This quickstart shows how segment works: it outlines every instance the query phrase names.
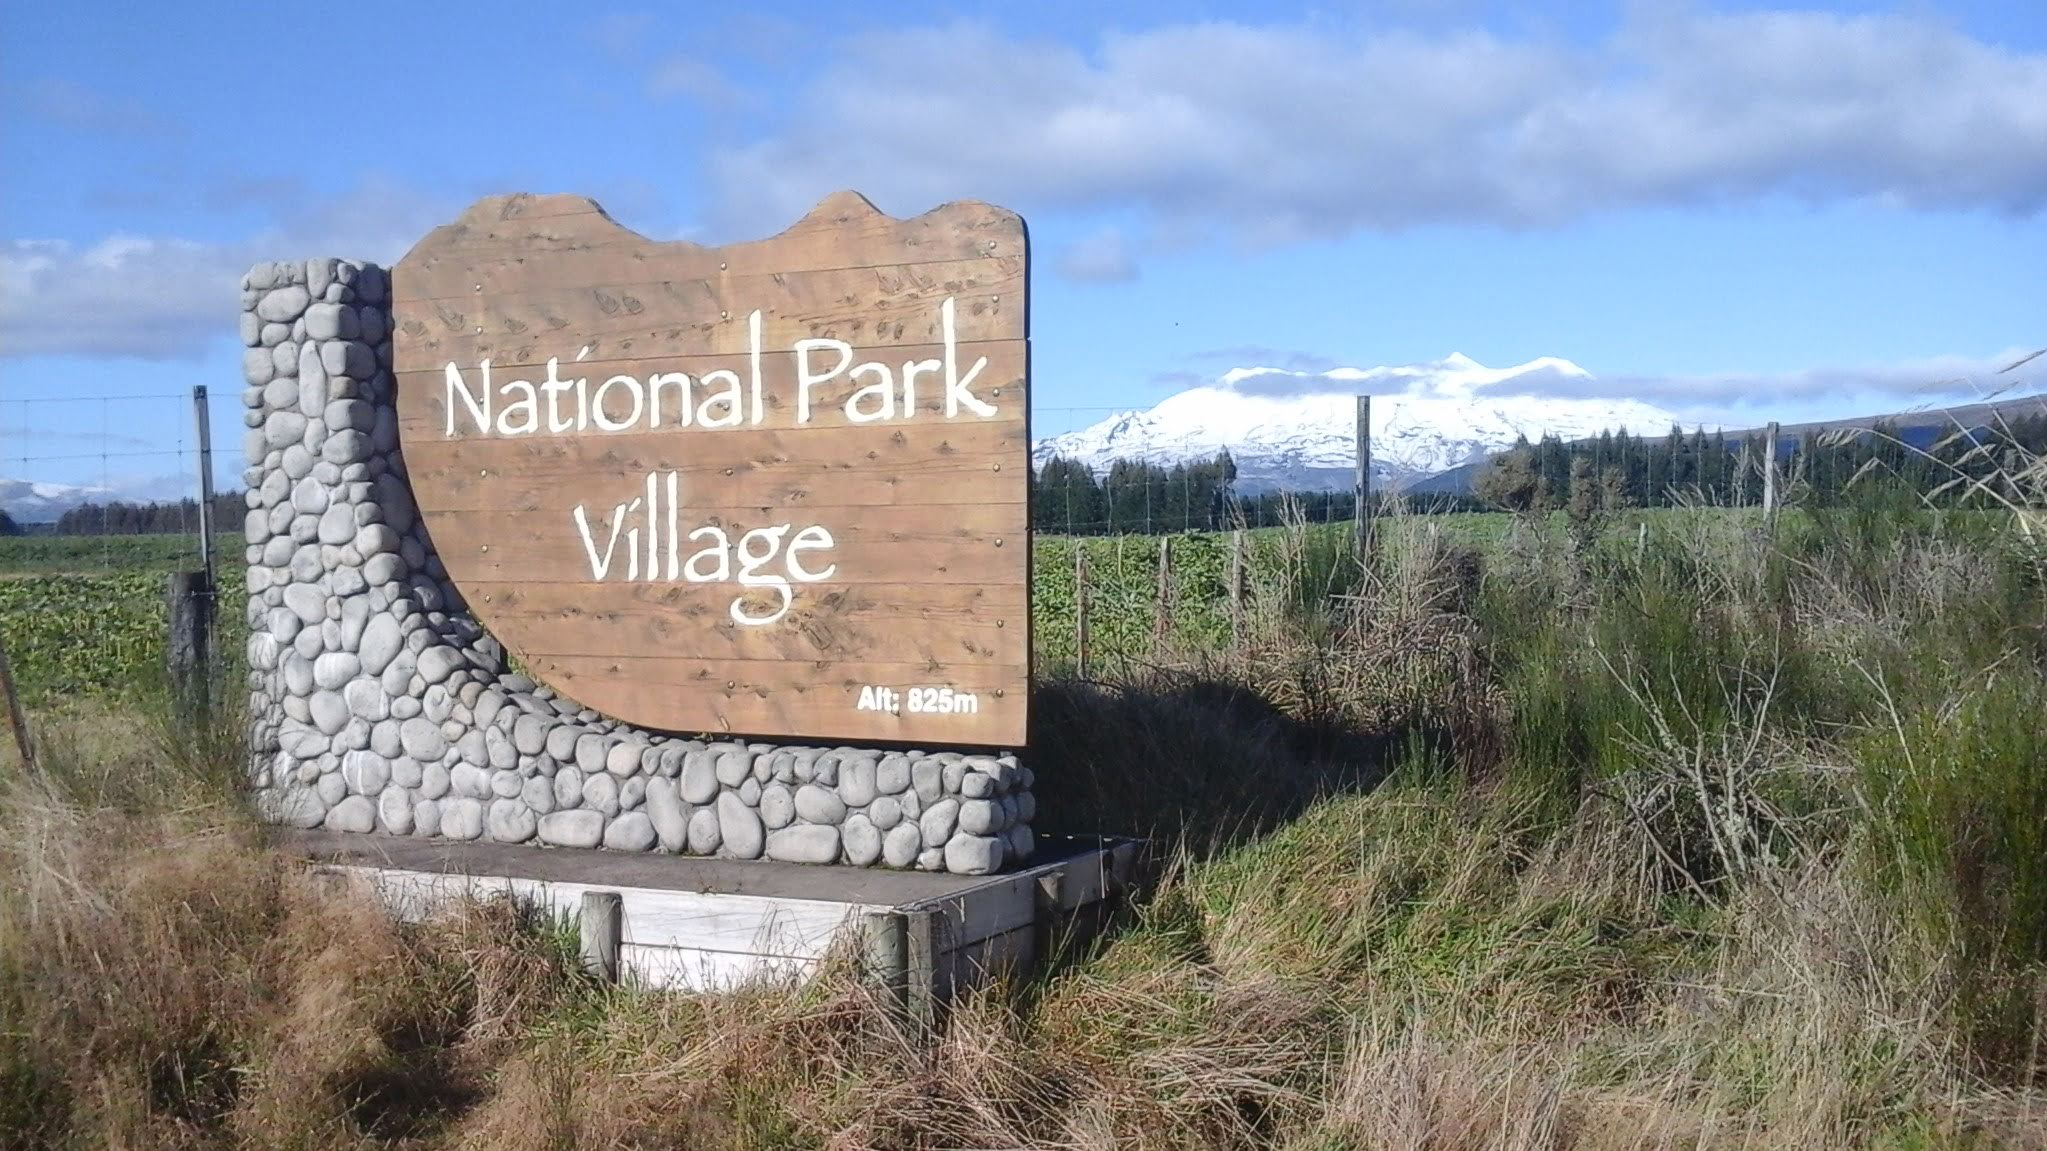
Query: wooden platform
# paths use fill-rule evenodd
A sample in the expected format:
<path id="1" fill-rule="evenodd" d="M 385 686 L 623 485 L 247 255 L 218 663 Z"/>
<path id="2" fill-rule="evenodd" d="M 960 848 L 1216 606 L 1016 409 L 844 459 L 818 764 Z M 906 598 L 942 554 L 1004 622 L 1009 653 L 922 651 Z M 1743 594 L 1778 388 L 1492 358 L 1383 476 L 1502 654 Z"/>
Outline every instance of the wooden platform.
<path id="1" fill-rule="evenodd" d="M 957 990 L 998 973 L 1026 971 L 1057 933 L 1095 925 L 1141 879 L 1141 845 L 1134 841 L 1041 839 L 1030 869 L 986 877 L 486 843 L 461 843 L 379 835 L 280 831 L 284 844 L 310 857 L 321 870 L 369 883 L 400 916 L 421 918 L 442 900 L 506 891 L 559 915 L 576 916 L 585 892 L 615 892 L 622 904 L 620 963 L 626 978 L 651 986 L 713 991 L 763 979 L 807 977 L 835 944 L 861 947 L 877 971 L 895 966 L 912 1010 L 929 1013 Z"/>

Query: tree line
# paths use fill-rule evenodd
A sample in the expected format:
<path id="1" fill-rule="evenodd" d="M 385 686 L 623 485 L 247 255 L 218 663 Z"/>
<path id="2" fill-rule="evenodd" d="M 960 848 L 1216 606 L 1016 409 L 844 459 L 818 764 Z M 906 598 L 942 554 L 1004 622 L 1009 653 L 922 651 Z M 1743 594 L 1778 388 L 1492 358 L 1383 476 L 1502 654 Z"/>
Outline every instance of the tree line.
<path id="1" fill-rule="evenodd" d="M 1737 437 L 1674 428 L 1660 439 L 1610 431 L 1594 439 L 1566 443 L 1551 435 L 1531 444 L 1525 438 L 1481 467 L 1473 481 L 1473 496 L 1489 507 L 1515 511 L 1667 506 L 1686 501 L 1722 506 L 1753 506 L 1762 503 L 1769 442 L 1764 433 Z M 1875 476 L 1945 503 L 1990 502 L 1997 484 L 2047 452 L 2047 414 L 2019 416 L 1984 429 L 1905 429 L 1883 422 L 1864 430 L 1821 431 L 1780 438 L 1776 453 L 1780 496 L 1809 505 L 1830 506 L 1841 502 L 1853 486 Z"/>
<path id="2" fill-rule="evenodd" d="M 61 513 L 52 530 L 55 534 L 80 536 L 173 534 L 197 532 L 200 521 L 198 500 L 189 497 L 176 501 L 138 503 L 123 501 L 81 505 Z M 213 522 L 217 531 L 235 529 L 240 526 L 247 511 L 243 492 L 216 493 L 213 503 Z"/>

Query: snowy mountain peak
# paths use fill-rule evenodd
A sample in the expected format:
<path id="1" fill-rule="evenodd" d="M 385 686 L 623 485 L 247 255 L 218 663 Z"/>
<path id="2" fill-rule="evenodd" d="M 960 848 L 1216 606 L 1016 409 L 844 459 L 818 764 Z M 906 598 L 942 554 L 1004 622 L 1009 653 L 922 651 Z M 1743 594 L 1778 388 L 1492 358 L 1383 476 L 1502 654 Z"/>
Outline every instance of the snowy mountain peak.
<path id="1" fill-rule="evenodd" d="M 1417 478 L 1462 465 L 1511 445 L 1520 435 L 1535 440 L 1550 432 L 1568 440 L 1616 429 L 1660 434 L 1675 422 L 1670 412 L 1635 400 L 1584 396 L 1590 373 L 1565 359 L 1544 356 L 1509 368 L 1490 368 L 1459 352 L 1429 363 L 1309 372 L 1261 366 L 1232 369 L 1214 381 L 1174 394 L 1146 411 L 1120 412 L 1090 427 L 1042 441 L 1034 449 L 1035 463 L 1065 455 L 1100 471 L 1119 458 L 1166 464 L 1231 451 L 1244 489 L 1337 489 L 1350 487 L 1354 456 L 1356 395 L 1372 395 L 1373 472 L 1377 481 L 1398 486 Z"/>

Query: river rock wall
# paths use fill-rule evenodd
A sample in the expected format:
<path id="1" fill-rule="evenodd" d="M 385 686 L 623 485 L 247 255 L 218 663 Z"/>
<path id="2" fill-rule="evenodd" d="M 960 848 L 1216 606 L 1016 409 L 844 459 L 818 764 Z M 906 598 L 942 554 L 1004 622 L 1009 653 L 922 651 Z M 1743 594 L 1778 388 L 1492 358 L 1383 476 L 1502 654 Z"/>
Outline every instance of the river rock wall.
<path id="1" fill-rule="evenodd" d="M 267 818 L 298 827 L 477 840 L 985 874 L 1028 859 L 1032 850 L 1032 775 L 1014 756 L 780 745 L 645 731 L 608 719 L 509 669 L 503 650 L 470 615 L 438 558 L 407 481 L 394 402 L 387 271 L 342 259 L 256 264 L 243 281 L 250 704 L 254 783 Z"/>

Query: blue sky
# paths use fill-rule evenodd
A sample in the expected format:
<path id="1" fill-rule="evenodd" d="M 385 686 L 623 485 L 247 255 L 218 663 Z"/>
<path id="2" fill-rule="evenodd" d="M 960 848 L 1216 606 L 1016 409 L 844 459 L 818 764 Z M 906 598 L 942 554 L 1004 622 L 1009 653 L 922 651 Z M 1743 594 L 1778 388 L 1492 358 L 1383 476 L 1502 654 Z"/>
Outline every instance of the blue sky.
<path id="1" fill-rule="evenodd" d="M 1920 405 L 2000 386 L 1993 368 L 2047 341 L 2047 5 L 1984 2 L 1782 8 L 1759 4 L 1633 3 L 1136 4 L 801 4 L 735 14 L 735 5 L 106 4 L 80 1 L 12 10 L 0 28 L 0 478 L 174 486 L 191 436 L 187 388 L 213 387 L 224 483 L 239 482 L 237 277 L 255 259 L 334 255 L 389 261 L 478 196 L 519 190 L 584 192 L 644 234 L 716 242 L 773 233 L 834 188 L 855 187 L 898 216 L 972 196 L 1020 210 L 1032 224 L 1035 429 L 1050 436 L 1245 365 L 1318 368 L 1422 362 L 1459 352 L 1496 367 L 1557 355 L 1592 371 L 1600 388 L 1661 404 L 1692 420 L 1741 424 Z"/>

